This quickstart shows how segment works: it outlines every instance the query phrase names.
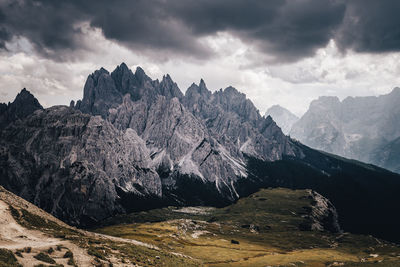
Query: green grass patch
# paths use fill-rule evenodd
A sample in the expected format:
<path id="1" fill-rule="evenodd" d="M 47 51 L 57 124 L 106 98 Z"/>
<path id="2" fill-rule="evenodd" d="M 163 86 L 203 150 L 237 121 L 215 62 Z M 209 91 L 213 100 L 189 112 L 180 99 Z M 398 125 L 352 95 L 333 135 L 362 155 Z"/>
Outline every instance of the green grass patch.
<path id="1" fill-rule="evenodd" d="M 103 227 L 95 230 L 98 232 L 119 237 L 137 240 L 155 245 L 165 252 L 176 252 L 199 259 L 195 264 L 204 264 L 210 266 L 327 266 L 335 261 L 348 264 L 352 263 L 359 264 L 361 259 L 366 259 L 380 264 L 376 266 L 400 266 L 400 258 L 396 258 L 400 252 L 400 248 L 387 242 L 368 236 L 304 230 L 303 224 L 310 224 L 308 217 L 314 204 L 313 199 L 307 190 L 275 189 L 263 189 L 224 208 L 216 208 L 198 207 L 182 209 L 174 207 L 138 212 L 109 219 L 107 223 L 119 221 L 123 223 Z M 138 253 L 138 247 L 132 249 L 128 246 L 109 247 L 118 250 L 125 255 L 129 255 L 133 261 L 139 265 L 149 262 L 157 265 L 157 260 L 152 260 L 155 255 L 147 251 Z M 372 259 L 369 255 L 375 253 L 380 255 L 377 259 Z M 178 258 L 174 266 L 184 266 Z M 162 262 L 167 260 L 161 256 Z M 238 241 L 233 244 L 231 240 Z"/>

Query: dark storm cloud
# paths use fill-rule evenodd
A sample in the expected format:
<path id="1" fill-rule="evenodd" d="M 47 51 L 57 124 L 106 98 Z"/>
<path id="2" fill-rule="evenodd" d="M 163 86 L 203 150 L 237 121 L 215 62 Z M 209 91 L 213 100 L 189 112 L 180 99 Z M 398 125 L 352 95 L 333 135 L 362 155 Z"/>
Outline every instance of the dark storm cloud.
<path id="1" fill-rule="evenodd" d="M 396 51 L 400 51 L 400 17 L 399 13 L 400 9 L 400 1 L 396 0 L 353 0 L 348 3 L 345 19 L 340 30 L 336 36 L 336 40 L 340 48 L 345 49 L 351 48 L 352 49 L 359 52 L 369 52 L 376 53 Z"/>
<path id="2" fill-rule="evenodd" d="M 118 42 L 135 51 L 145 50 L 164 51 L 204 58 L 211 56 L 213 52 L 199 37 L 211 36 L 219 32 L 228 32 L 239 38 L 244 42 L 253 44 L 259 51 L 275 56 L 278 61 L 294 61 L 312 55 L 317 49 L 326 45 L 331 39 L 335 39 L 342 49 L 352 48 L 358 51 L 379 52 L 400 50 L 399 21 L 396 11 L 400 9 L 400 2 L 393 0 L 356 0 L 352 1 L 334 0 L 271 0 L 267 1 L 251 0 L 140 0 L 132 1 L 128 0 L 110 1 L 101 0 L 69 1 L 37 0 L 31 1 L 0 0 L 0 48 L 13 37 L 24 37 L 30 40 L 37 52 L 44 56 L 59 59 L 65 54 L 81 49 L 90 49 L 90 45 L 82 41 L 84 35 L 78 25 L 83 22 L 89 22 L 91 26 L 101 29 L 105 37 Z"/>
<path id="3" fill-rule="evenodd" d="M 248 1 L 231 0 L 215 1 L 210 0 L 202 1 L 191 0 L 175 2 L 173 12 L 198 34 L 212 34 L 218 31 L 228 31 L 238 36 L 245 42 L 254 42 L 261 51 L 276 55 L 281 60 L 294 60 L 311 55 L 316 49 L 325 46 L 332 37 L 335 29 L 341 24 L 345 11 L 345 6 L 340 1 L 308 0 L 291 0 L 283 1 L 279 0 L 263 1 L 252 0 Z"/>
<path id="4" fill-rule="evenodd" d="M 10 41 L 12 37 L 24 37 L 30 40 L 36 50 L 40 53 L 48 57 L 54 57 L 56 52 L 63 51 L 71 51 L 79 45 L 79 39 L 77 38 L 80 32 L 79 29 L 74 29 L 74 24 L 83 18 L 79 9 L 73 5 L 62 1 L 16 1 L 0 0 L 0 28 L 6 33 L 5 37 L 0 34 L 1 41 Z"/>
<path id="5" fill-rule="evenodd" d="M 24 1 L 0 0 L 0 14 L 4 14 L 3 27 L 6 32 L 10 32 L 16 37 L 25 37 L 31 41 L 37 51 L 44 56 L 59 59 L 73 51 L 79 48 L 90 49 L 90 44 L 82 42 L 83 34 L 78 26 L 81 22 L 89 22 L 92 26 L 100 28 L 103 32 L 106 38 L 115 40 L 131 48 L 168 50 L 183 54 L 193 54 L 199 56 L 206 56 L 212 52 L 201 44 L 197 40 L 182 24 L 165 12 L 166 2 L 162 0 L 150 1 L 139 0 L 135 1 L 126 0 L 114 1 L 97 0 L 73 1 L 58 1 L 44 0 Z M 0 42 L 10 41 L 10 36 L 0 37 Z"/>
<path id="6" fill-rule="evenodd" d="M 105 1 L 100 4 L 96 2 L 95 12 L 92 12 L 91 25 L 95 27 L 101 28 L 106 38 L 118 41 L 128 46 L 132 46 L 147 49 L 149 48 L 154 49 L 169 50 L 188 55 L 192 54 L 201 57 L 206 57 L 212 53 L 207 47 L 203 46 L 184 24 L 178 18 L 171 15 L 168 9 L 168 2 L 162 0 L 150 1 L 146 0 L 132 1 L 117 1 L 111 7 L 109 1 Z"/>

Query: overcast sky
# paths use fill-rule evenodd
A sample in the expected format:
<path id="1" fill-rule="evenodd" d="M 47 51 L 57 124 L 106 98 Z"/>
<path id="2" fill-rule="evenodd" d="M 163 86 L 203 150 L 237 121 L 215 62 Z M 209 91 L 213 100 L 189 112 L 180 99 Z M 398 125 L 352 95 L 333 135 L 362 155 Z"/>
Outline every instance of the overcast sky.
<path id="1" fill-rule="evenodd" d="M 232 85 L 247 95 L 262 113 L 272 104 L 279 104 L 299 115 L 306 111 L 311 100 L 323 95 L 335 95 L 342 99 L 347 96 L 360 96 L 386 94 L 400 84 L 400 0 L 271 0 L 267 1 L 251 0 L 122 0 L 118 1 L 96 0 L 55 1 L 51 0 L 26 1 L 22 0 L 0 0 L 0 102 L 12 101 L 20 90 L 25 87 L 33 93 L 45 107 L 67 103 L 81 98 L 86 77 L 95 70 L 104 67 L 110 71 L 123 61 L 133 69 L 140 65 L 150 77 L 159 79 L 168 72 L 183 92 L 192 83 L 204 79 L 208 87 L 212 91 Z"/>

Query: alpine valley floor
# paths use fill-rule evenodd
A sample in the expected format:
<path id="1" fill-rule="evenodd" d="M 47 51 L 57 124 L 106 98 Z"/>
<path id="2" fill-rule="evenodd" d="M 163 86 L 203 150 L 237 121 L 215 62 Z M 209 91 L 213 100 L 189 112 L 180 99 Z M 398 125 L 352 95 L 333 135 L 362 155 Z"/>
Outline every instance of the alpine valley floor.
<path id="1" fill-rule="evenodd" d="M 373 237 L 340 232 L 336 233 L 321 230 L 318 218 L 318 207 L 312 190 L 264 189 L 225 208 L 199 207 L 187 207 L 183 208 L 171 207 L 140 212 L 115 217 L 103 222 L 102 226 L 90 232 L 71 227 L 24 200 L 0 187 L 1 226 L 0 231 L 0 266 L 183 266 L 400 266 L 400 246 Z M 335 223 L 335 218 L 331 218 L 329 223 Z"/>
<path id="2" fill-rule="evenodd" d="M 327 231 L 310 230 L 316 222 L 308 215 L 315 206 L 315 201 L 310 195 L 310 190 L 294 190 L 278 188 L 276 189 L 264 189 L 225 208 L 195 207 L 189 207 L 181 208 L 171 207 L 135 213 L 128 215 L 115 217 L 105 222 L 106 226 L 93 230 L 96 232 L 123 238 L 137 240 L 154 245 L 163 251 L 186 256 L 205 266 L 400 266 L 400 247 L 371 236 L 356 235 L 348 233 L 331 233 Z"/>

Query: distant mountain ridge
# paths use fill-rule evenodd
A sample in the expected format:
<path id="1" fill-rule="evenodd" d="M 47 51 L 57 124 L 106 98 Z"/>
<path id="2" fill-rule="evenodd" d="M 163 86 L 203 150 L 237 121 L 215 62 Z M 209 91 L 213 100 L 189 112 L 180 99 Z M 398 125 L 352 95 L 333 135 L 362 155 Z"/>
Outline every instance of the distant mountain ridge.
<path id="1" fill-rule="evenodd" d="M 168 74 L 160 81 L 150 79 L 140 67 L 133 73 L 124 63 L 110 73 L 102 68 L 89 75 L 85 85 L 83 99 L 67 106 L 56 106 L 46 109 L 36 107 L 32 113 L 24 118 L 9 122 L 0 132 L 0 183 L 5 187 L 65 221 L 74 225 L 89 226 L 116 214 L 170 205 L 202 205 L 225 206 L 264 187 L 311 188 L 328 197 L 338 210 L 340 223 L 345 230 L 368 233 L 400 240 L 400 233 L 396 232 L 399 220 L 398 216 L 388 212 L 400 200 L 396 190 L 400 187 L 399 176 L 376 167 L 349 161 L 313 150 L 284 135 L 271 117 L 263 117 L 247 97 L 232 87 L 212 92 L 208 90 L 204 81 L 191 85 L 184 96 Z M 365 202 L 364 198 L 374 201 L 375 205 Z M 336 194 L 334 188 L 340 187 L 341 194 Z"/>
<path id="2" fill-rule="evenodd" d="M 288 135 L 294 123 L 295 123 L 300 119 L 297 116 L 287 109 L 279 105 L 273 105 L 266 111 L 265 116 L 271 116 L 277 124 L 281 129 L 284 134 Z"/>
<path id="3" fill-rule="evenodd" d="M 336 97 L 321 97 L 317 100 L 312 101 L 308 110 L 299 121 L 294 124 L 290 133 L 291 136 L 312 147 L 343 156 L 379 165 L 394 171 L 399 171 L 393 164 L 394 160 L 400 163 L 400 157 L 383 160 L 376 157 L 385 150 L 389 149 L 388 145 L 397 138 L 400 137 L 400 107 L 398 104 L 400 101 L 400 88 L 394 88 L 392 92 L 386 95 L 382 95 L 377 97 L 349 97 L 341 101 Z M 388 155 L 399 155 L 395 153 L 385 153 Z M 393 163 L 385 163 L 390 160 Z"/>

